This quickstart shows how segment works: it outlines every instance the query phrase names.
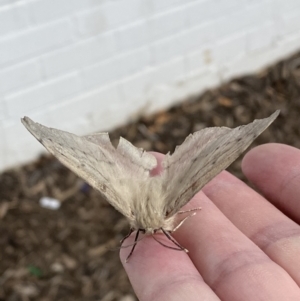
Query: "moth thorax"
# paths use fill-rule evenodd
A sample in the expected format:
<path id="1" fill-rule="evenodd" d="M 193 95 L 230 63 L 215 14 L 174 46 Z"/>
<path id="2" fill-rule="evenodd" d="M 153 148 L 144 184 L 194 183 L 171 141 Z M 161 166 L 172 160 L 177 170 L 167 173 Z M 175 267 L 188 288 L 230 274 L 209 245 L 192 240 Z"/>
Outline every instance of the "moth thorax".
<path id="1" fill-rule="evenodd" d="M 136 215 L 136 219 L 135 221 L 136 225 L 135 225 L 137 229 L 143 229 L 148 233 L 153 233 L 153 231 L 162 227 L 163 227 L 164 223 L 164 217 L 159 214 L 153 214 L 153 212 L 148 212 L 140 213 L 142 212 L 137 212 Z"/>
<path id="2" fill-rule="evenodd" d="M 145 215 L 140 215 L 138 213 L 134 222 L 133 228 L 138 229 L 143 229 L 145 232 L 145 234 L 153 234 L 161 230 L 159 229 L 164 229 L 167 231 L 172 231 L 174 228 L 174 217 L 166 219 L 165 216 L 159 215 L 160 214 L 152 215 L 153 214 Z"/>

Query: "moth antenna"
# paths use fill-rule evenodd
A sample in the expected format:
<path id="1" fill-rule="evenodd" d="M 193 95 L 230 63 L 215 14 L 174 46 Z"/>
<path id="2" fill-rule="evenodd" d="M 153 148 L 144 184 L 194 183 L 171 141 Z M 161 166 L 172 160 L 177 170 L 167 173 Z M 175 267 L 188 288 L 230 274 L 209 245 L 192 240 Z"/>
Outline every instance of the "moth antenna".
<path id="1" fill-rule="evenodd" d="M 172 231 L 172 232 L 176 232 L 174 231 L 178 230 L 179 227 L 182 226 L 183 223 L 189 218 L 197 214 L 196 213 L 195 211 L 194 213 L 193 213 L 190 215 L 184 218 Z"/>
<path id="2" fill-rule="evenodd" d="M 156 239 L 154 235 L 152 235 L 153 239 L 156 241 L 161 245 L 167 248 L 174 250 L 182 251 L 185 249 L 181 248 L 176 248 L 166 245 L 157 239 Z"/>
<path id="3" fill-rule="evenodd" d="M 177 214 L 181 214 L 194 211 L 200 210 L 203 208 L 199 207 L 194 208 L 189 210 L 182 211 L 178 211 Z"/>

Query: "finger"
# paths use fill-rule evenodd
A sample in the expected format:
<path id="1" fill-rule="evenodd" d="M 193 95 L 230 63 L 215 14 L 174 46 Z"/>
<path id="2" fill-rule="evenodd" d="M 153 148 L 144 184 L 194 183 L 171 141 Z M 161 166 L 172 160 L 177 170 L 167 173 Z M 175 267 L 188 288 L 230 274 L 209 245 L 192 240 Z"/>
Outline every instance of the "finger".
<path id="1" fill-rule="evenodd" d="M 177 251 L 166 248 L 157 243 L 152 237 L 146 237 L 138 243 L 132 256 L 126 264 L 125 260 L 128 255 L 129 250 L 121 248 L 120 257 L 126 271 L 139 300 L 142 301 L 185 300 L 200 300 L 215 301 L 220 300 L 204 281 L 191 261 L 186 253 L 182 251 Z M 169 241 L 161 234 L 155 234 L 157 239 L 168 245 Z M 133 238 L 132 236 L 123 243 L 128 244 L 133 243 Z"/>
<path id="2" fill-rule="evenodd" d="M 300 150 L 297 149 L 290 146 L 279 144 L 266 144 L 255 148 L 248 153 L 243 160 L 242 167 L 244 173 L 247 177 L 264 195 L 264 196 L 300 224 Z"/>
<path id="3" fill-rule="evenodd" d="M 185 209 L 189 209 L 192 207 L 202 207 L 202 211 L 186 222 L 175 236 L 177 240 L 190 251 L 189 255 L 205 281 L 214 290 L 221 300 L 239 301 L 250 300 L 268 300 L 277 301 L 286 300 L 300 300 L 300 292 L 298 287 L 285 270 L 275 263 L 250 240 L 235 227 L 209 199 L 200 191 Z"/>
<path id="4" fill-rule="evenodd" d="M 125 262 L 130 250 L 122 249 L 120 253 L 121 260 L 138 297 L 140 301 L 153 300 L 195 300 L 199 298 L 210 301 L 220 300 L 207 285 L 203 280 L 185 252 L 175 251 L 164 247 L 160 245 L 151 237 L 146 237 L 138 243 L 133 254 L 128 263 Z M 162 170 L 161 165 L 164 155 L 156 152 L 151 152 L 156 158 L 158 163 L 156 168 L 151 171 L 152 176 L 158 175 Z M 164 236 L 156 234 L 156 238 L 168 246 L 169 242 Z M 126 245 L 133 243 L 133 235 L 123 244 Z"/>
<path id="5" fill-rule="evenodd" d="M 300 227 L 257 193 L 237 178 L 227 172 L 222 172 L 204 187 L 203 191 L 231 221 L 231 222 L 245 234 L 257 245 L 275 262 L 285 269 L 300 286 L 300 263 L 298 259 L 300 252 Z"/>

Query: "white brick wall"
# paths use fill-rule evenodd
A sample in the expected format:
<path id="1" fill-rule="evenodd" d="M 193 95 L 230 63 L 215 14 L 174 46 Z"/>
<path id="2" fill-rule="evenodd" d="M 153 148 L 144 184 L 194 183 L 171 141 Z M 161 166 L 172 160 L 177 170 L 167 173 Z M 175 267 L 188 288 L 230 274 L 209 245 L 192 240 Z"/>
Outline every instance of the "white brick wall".
<path id="1" fill-rule="evenodd" d="M 10 167 L 34 158 L 43 149 L 20 124 L 20 117 L 27 115 L 42 123 L 81 134 L 110 129 L 125 122 L 132 117 L 166 107 L 177 101 L 237 75 L 255 71 L 300 49 L 300 0 L 0 0 L 0 170 Z"/>

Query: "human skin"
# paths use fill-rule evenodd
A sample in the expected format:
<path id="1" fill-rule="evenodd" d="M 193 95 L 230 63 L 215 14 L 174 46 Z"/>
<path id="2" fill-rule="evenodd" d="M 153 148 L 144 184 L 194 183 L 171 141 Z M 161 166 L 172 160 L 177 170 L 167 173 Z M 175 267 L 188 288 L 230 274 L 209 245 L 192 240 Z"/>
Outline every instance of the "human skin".
<path id="1" fill-rule="evenodd" d="M 184 300 L 261 301 L 300 301 L 300 295 L 300 191 L 300 150 L 286 145 L 278 144 L 266 144 L 253 149 L 246 154 L 242 163 L 243 172 L 256 188 L 260 194 L 226 171 L 222 172 L 204 187 L 182 210 L 186 210 L 198 207 L 202 208 L 196 215 L 188 219 L 173 235 L 178 242 L 189 250 L 188 254 L 163 247 L 150 236 L 140 241 L 128 263 L 124 263 L 130 249 L 121 249 L 120 257 L 138 298 L 142 301 Z M 169 245 L 170 241 L 161 234 L 156 234 L 160 241 Z M 133 242 L 134 233 L 125 241 L 124 245 Z M 160 163 L 164 155 L 155 153 Z M 153 173 L 160 172 L 158 167 Z"/>

